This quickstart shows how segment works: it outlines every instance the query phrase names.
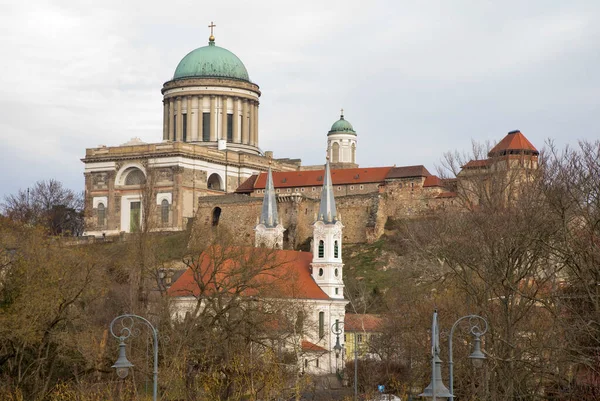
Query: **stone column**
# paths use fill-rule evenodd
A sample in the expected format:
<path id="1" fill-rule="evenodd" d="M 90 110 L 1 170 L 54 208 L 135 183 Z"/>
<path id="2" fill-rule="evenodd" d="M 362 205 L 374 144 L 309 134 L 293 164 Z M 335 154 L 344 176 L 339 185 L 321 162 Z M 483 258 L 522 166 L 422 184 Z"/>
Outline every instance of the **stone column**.
<path id="1" fill-rule="evenodd" d="M 191 101 L 192 113 L 188 110 L 191 120 L 191 125 L 188 127 L 189 129 L 188 141 L 197 141 L 198 135 L 198 116 L 197 118 L 198 110 L 198 101 L 197 96 L 192 96 Z"/>
<path id="2" fill-rule="evenodd" d="M 216 96 L 211 94 L 210 99 L 210 141 L 214 143 L 217 139 L 217 129 L 216 124 L 217 120 L 216 115 L 216 109 L 215 105 L 216 101 Z"/>
<path id="3" fill-rule="evenodd" d="M 254 132 L 255 146 L 258 147 L 259 145 L 259 136 L 258 123 L 259 107 L 259 103 L 257 100 L 254 105 Z"/>
<path id="4" fill-rule="evenodd" d="M 174 103 L 172 98 L 171 97 L 168 101 L 169 105 L 169 111 L 168 134 L 169 140 L 173 141 L 175 140 L 174 125 L 174 112 L 175 114 L 174 107 Z"/>
<path id="5" fill-rule="evenodd" d="M 222 109 L 221 107 L 222 113 L 221 136 L 221 139 L 227 140 L 227 113 L 228 99 L 225 95 L 222 98 Z"/>
<path id="6" fill-rule="evenodd" d="M 187 104 L 186 111 L 186 116 L 187 120 L 186 125 L 187 130 L 186 135 L 186 142 L 190 142 L 191 140 L 192 124 L 192 97 L 187 95 L 187 99 L 186 104 Z"/>
<path id="7" fill-rule="evenodd" d="M 248 122 L 248 100 L 246 99 L 242 99 L 242 130 L 241 134 L 242 138 L 242 142 L 243 144 L 247 144 L 249 143 Z"/>
<path id="8" fill-rule="evenodd" d="M 203 98 L 202 96 L 198 96 L 198 127 L 197 140 L 199 141 L 203 141 Z"/>
<path id="9" fill-rule="evenodd" d="M 254 133 L 252 129 L 252 100 L 248 100 L 248 145 L 252 146 L 253 144 L 254 146 Z"/>
<path id="10" fill-rule="evenodd" d="M 169 134 L 168 129 L 169 109 L 168 101 L 167 100 L 163 100 L 163 140 L 168 140 L 168 136 Z"/>
<path id="11" fill-rule="evenodd" d="M 239 126 L 239 98 L 234 96 L 233 101 L 233 142 L 236 143 L 241 143 L 241 138 Z"/>
<path id="12" fill-rule="evenodd" d="M 176 141 L 181 141 L 182 139 L 182 127 L 183 123 L 182 114 L 182 104 L 181 97 L 177 97 L 176 102 Z"/>

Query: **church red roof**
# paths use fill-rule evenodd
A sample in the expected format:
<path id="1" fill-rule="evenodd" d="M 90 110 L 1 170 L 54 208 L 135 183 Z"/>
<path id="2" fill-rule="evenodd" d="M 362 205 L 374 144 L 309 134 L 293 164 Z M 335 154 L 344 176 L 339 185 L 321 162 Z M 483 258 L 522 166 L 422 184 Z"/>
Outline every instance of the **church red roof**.
<path id="1" fill-rule="evenodd" d="M 304 339 L 301 343 L 302 350 L 306 352 L 328 352 L 326 349 L 318 345 Z"/>
<path id="2" fill-rule="evenodd" d="M 242 247 L 230 247 L 226 248 L 215 246 L 206 250 L 193 261 L 188 268 L 168 290 L 168 295 L 173 297 L 192 296 L 198 297 L 212 295 L 218 291 L 240 296 L 255 296 L 306 299 L 330 299 L 316 283 L 310 274 L 310 264 L 312 260 L 312 253 L 287 250 L 276 250 L 260 248 Z"/>
<path id="3" fill-rule="evenodd" d="M 332 169 L 331 174 L 333 185 L 356 184 L 383 182 L 392 168 L 393 167 L 375 167 L 371 168 Z M 301 170 L 303 171 L 283 172 L 273 172 L 273 180 L 275 188 L 303 187 L 312 186 L 322 186 L 324 170 Z M 266 185 L 266 173 L 261 173 L 253 184 L 254 189 L 264 189 Z M 246 185 L 245 181 L 242 186 Z"/>
<path id="4" fill-rule="evenodd" d="M 508 154 L 512 152 L 528 152 L 538 156 L 539 153 L 535 147 L 531 143 L 519 130 L 509 132 L 489 153 L 488 156 L 491 157 L 501 155 Z"/>

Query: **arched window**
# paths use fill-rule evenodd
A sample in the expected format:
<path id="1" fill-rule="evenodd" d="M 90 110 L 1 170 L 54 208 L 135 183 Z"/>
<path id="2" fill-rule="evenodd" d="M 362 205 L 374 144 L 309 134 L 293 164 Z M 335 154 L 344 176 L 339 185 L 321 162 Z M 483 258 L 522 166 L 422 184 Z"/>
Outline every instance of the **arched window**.
<path id="1" fill-rule="evenodd" d="M 106 211 L 105 207 L 103 203 L 98 203 L 97 208 L 97 223 L 99 227 L 103 227 L 105 224 L 106 215 Z"/>
<path id="2" fill-rule="evenodd" d="M 131 168 L 129 172 L 127 174 L 125 178 L 125 185 L 140 185 L 145 184 L 146 180 L 146 178 L 143 172 L 139 169 L 135 168 Z"/>
<path id="3" fill-rule="evenodd" d="M 339 256 L 339 251 L 338 242 L 339 241 L 335 240 L 334 245 L 334 258 L 338 258 Z"/>
<path id="4" fill-rule="evenodd" d="M 295 324 L 295 328 L 296 334 L 298 334 L 303 333 L 305 316 L 303 311 L 298 311 L 296 320 Z"/>
<path id="5" fill-rule="evenodd" d="M 324 241 L 322 240 L 319 241 L 318 250 L 318 256 L 319 258 L 323 258 L 324 256 Z"/>
<path id="6" fill-rule="evenodd" d="M 218 226 L 221 213 L 221 208 L 219 207 L 215 207 L 214 211 L 213 209 L 212 220 L 212 226 Z"/>
<path id="7" fill-rule="evenodd" d="M 340 162 L 340 147 L 338 143 L 337 142 L 333 144 L 332 149 L 332 161 L 333 163 L 337 163 Z"/>
<path id="8" fill-rule="evenodd" d="M 223 187 L 221 183 L 221 179 L 219 175 L 215 173 L 214 173 L 209 176 L 209 177 L 207 181 L 207 187 L 208 189 L 217 190 L 223 190 Z"/>
<path id="9" fill-rule="evenodd" d="M 319 312 L 319 336 L 320 338 L 324 337 L 325 333 L 325 325 L 324 327 L 325 319 L 324 312 Z"/>
<path id="10" fill-rule="evenodd" d="M 161 220 L 162 224 L 168 224 L 169 220 L 169 203 L 167 199 L 163 199 L 161 203 Z"/>

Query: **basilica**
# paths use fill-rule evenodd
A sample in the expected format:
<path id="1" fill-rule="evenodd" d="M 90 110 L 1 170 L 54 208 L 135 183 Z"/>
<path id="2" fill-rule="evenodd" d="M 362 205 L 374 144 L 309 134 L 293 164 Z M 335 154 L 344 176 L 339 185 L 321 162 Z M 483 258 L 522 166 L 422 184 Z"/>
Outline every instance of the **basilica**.
<path id="1" fill-rule="evenodd" d="M 161 142 L 145 143 L 135 138 L 118 146 L 103 146 L 87 149 L 83 162 L 85 166 L 85 235 L 99 237 L 119 235 L 138 231 L 143 227 L 150 231 L 180 231 L 192 226 L 223 224 L 241 232 L 248 243 L 253 242 L 253 226 L 261 207 L 260 198 L 265 192 L 266 170 L 271 166 L 277 201 L 283 209 L 282 221 L 288 228 L 284 234 L 282 248 L 295 249 L 310 238 L 311 232 L 307 229 L 317 213 L 320 190 L 324 175 L 323 166 L 304 166 L 299 159 L 279 158 L 259 147 L 259 100 L 262 95 L 258 85 L 252 81 L 245 65 L 233 52 L 216 45 L 212 23 L 208 46 L 199 47 L 185 55 L 176 67 L 172 78 L 163 84 L 163 133 Z M 456 189 L 453 182 L 440 180 L 423 166 L 389 166 L 360 168 L 357 162 L 357 132 L 342 113 L 327 132 L 322 148 L 327 151 L 331 166 L 332 181 L 340 210 L 346 217 L 346 241 L 361 242 L 376 240 L 383 232 L 385 223 L 389 217 L 417 217 L 453 203 Z M 515 157 L 529 155 L 537 160 L 537 151 L 519 131 L 511 131 L 493 151 Z M 464 166 L 467 172 L 486 164 L 480 160 Z"/>

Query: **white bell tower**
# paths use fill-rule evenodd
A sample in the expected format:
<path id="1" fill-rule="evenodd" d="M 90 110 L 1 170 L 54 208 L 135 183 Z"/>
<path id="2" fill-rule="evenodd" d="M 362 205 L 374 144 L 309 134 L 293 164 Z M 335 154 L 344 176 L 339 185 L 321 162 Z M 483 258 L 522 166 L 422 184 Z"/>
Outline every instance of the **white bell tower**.
<path id="1" fill-rule="evenodd" d="M 313 225 L 313 247 L 312 276 L 316 282 L 330 298 L 337 299 L 344 299 L 344 294 L 342 252 L 342 230 L 344 226 L 341 222 L 341 218 L 336 209 L 330 170 L 329 160 L 327 160 L 323 180 L 323 186 L 319 211 L 317 219 Z"/>

